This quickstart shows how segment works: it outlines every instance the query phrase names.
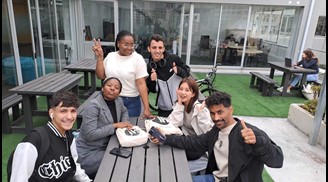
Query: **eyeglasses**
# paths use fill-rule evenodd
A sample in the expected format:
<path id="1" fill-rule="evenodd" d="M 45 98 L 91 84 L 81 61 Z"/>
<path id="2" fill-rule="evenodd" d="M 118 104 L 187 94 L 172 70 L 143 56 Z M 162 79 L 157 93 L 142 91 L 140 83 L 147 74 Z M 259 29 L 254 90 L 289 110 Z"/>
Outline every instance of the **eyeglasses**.
<path id="1" fill-rule="evenodd" d="M 136 45 L 137 44 L 123 44 L 121 45 L 125 48 L 133 48 L 134 49 Z"/>

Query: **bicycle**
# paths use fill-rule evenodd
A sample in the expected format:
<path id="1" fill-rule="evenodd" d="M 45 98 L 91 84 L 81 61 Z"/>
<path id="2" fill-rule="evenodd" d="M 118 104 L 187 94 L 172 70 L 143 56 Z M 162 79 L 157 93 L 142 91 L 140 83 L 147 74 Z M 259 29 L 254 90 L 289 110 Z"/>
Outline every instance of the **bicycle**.
<path id="1" fill-rule="evenodd" d="M 217 67 L 222 64 L 217 63 L 212 69 L 212 71 L 208 72 L 205 77 L 206 78 L 200 79 L 195 79 L 200 91 L 203 95 L 205 98 L 209 96 L 213 93 L 218 91 L 213 85 L 214 82 L 216 77 L 216 72 L 218 68 Z"/>
<path id="2" fill-rule="evenodd" d="M 206 74 L 205 78 L 201 79 L 198 79 L 198 80 L 194 78 L 196 82 L 198 85 L 200 93 L 206 98 L 207 97 L 213 93 L 219 91 L 213 86 L 214 80 L 215 82 L 217 67 L 222 64 L 217 63 L 212 69 L 211 71 Z M 156 99 L 157 93 L 153 93 L 149 92 L 149 105 L 150 109 L 154 111 L 158 111 L 158 108 L 155 102 L 156 102 Z"/>

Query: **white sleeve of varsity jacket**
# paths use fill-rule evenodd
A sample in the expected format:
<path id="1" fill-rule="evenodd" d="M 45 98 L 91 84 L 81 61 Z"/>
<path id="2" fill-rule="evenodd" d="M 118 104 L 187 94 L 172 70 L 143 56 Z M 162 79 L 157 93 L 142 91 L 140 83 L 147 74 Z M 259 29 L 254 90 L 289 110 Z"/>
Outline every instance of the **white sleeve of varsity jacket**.
<path id="1" fill-rule="evenodd" d="M 34 169 L 38 154 L 36 147 L 32 144 L 28 142 L 23 142 L 18 144 L 15 150 L 12 163 L 12 172 L 10 182 L 28 182 L 28 180 L 32 174 Z"/>
<path id="2" fill-rule="evenodd" d="M 78 154 L 76 148 L 75 138 L 74 138 L 70 147 L 72 156 L 75 162 L 76 166 L 76 172 L 74 178 L 76 180 L 82 182 L 90 182 L 92 181 L 85 172 L 85 170 L 81 168 L 81 165 L 77 162 L 78 156 Z"/>

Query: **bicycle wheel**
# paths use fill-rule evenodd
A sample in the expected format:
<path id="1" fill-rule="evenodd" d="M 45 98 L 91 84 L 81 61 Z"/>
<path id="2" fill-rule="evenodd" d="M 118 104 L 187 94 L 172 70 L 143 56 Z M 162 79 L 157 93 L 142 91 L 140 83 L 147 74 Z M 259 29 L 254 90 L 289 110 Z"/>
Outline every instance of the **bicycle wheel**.
<path id="1" fill-rule="evenodd" d="M 202 89 L 201 92 L 204 96 L 206 98 L 212 94 L 212 93 L 217 92 L 218 92 L 218 90 L 213 88 L 204 88 L 206 89 Z"/>

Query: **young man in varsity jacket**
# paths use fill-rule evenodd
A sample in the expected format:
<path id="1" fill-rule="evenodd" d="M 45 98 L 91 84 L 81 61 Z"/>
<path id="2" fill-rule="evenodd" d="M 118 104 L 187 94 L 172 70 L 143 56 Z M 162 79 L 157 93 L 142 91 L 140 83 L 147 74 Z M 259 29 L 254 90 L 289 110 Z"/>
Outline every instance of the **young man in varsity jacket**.
<path id="1" fill-rule="evenodd" d="M 40 136 L 39 132 L 31 131 L 17 146 L 13 156 L 12 167 L 12 171 L 10 179 L 11 182 L 36 181 L 34 182 L 51 181 L 79 181 L 87 182 L 92 181 L 85 173 L 83 169 L 81 169 L 80 164 L 76 162 L 78 158 L 75 144 L 75 140 L 70 129 L 72 128 L 77 116 L 77 109 L 79 106 L 79 101 L 77 95 L 68 91 L 62 91 L 54 94 L 51 98 L 49 103 L 50 103 L 49 115 L 51 119 L 46 125 L 42 126 L 47 132 L 48 136 Z M 43 143 L 46 137 L 48 137 L 47 141 L 49 142 L 47 151 L 44 156 L 40 156 L 41 145 L 46 146 Z"/>

